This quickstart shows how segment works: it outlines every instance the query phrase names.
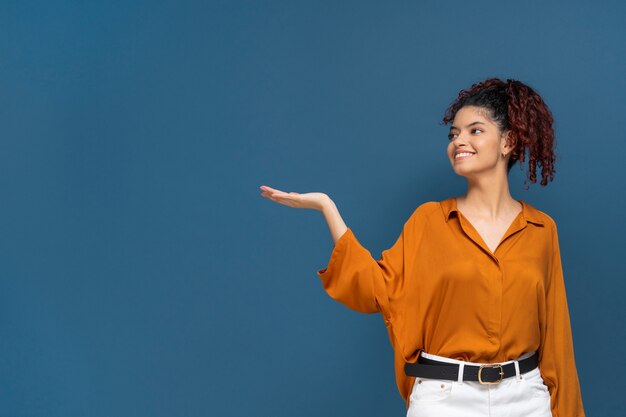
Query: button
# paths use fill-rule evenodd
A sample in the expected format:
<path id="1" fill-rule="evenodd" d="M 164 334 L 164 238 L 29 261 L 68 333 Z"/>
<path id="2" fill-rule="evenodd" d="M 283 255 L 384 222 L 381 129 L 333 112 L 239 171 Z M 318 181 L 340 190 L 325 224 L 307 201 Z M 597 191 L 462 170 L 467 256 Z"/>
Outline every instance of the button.
<path id="1" fill-rule="evenodd" d="M 445 386 L 444 384 L 441 384 L 441 385 L 442 390 Z"/>

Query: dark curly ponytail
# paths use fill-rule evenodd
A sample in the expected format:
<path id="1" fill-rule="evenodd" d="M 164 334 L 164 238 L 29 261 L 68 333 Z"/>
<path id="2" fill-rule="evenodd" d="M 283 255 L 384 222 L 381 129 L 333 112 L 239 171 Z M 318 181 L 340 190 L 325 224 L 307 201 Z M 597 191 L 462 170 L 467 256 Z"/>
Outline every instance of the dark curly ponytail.
<path id="1" fill-rule="evenodd" d="M 542 167 L 540 184 L 545 187 L 548 182 L 553 180 L 555 155 L 554 150 L 555 141 L 553 125 L 553 116 L 541 97 L 530 87 L 520 81 L 509 79 L 505 82 L 497 78 L 491 78 L 479 83 L 474 84 L 468 89 L 461 91 L 456 99 L 447 109 L 442 123 L 447 124 L 452 122 L 457 112 L 464 106 L 475 106 L 488 110 L 490 119 L 499 127 L 501 133 L 510 129 L 510 138 L 515 144 L 508 163 L 507 173 L 519 159 L 521 169 L 527 150 L 529 157 L 529 170 L 528 175 L 531 182 L 536 183 L 536 171 L 538 162 Z"/>

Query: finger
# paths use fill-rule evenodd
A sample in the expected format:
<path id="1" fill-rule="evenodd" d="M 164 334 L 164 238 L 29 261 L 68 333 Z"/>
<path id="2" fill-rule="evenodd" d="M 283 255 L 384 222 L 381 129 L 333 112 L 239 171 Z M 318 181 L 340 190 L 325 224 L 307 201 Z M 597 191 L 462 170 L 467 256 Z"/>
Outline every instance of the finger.
<path id="1" fill-rule="evenodd" d="M 274 188 L 264 185 L 263 185 L 259 188 L 263 189 L 268 190 L 275 190 Z"/>
<path id="2" fill-rule="evenodd" d="M 280 193 L 287 194 L 286 192 L 276 189 L 269 187 L 267 187 L 267 191 L 270 191 L 272 193 Z"/>

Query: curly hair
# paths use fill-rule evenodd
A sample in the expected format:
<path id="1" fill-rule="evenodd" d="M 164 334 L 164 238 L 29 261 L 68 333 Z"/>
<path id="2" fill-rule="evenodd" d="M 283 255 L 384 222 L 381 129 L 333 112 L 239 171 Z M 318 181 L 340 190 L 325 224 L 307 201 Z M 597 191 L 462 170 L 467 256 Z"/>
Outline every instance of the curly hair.
<path id="1" fill-rule="evenodd" d="M 496 124 L 501 132 L 510 130 L 510 137 L 514 144 L 507 167 L 507 174 L 519 159 L 521 170 L 527 150 L 529 158 L 528 162 L 529 168 L 528 177 L 532 183 L 536 183 L 536 175 L 537 163 L 542 166 L 540 185 L 546 186 L 548 182 L 553 180 L 555 155 L 554 149 L 555 139 L 552 114 L 542 98 L 529 86 L 519 81 L 511 79 L 503 80 L 496 78 L 492 78 L 474 84 L 468 89 L 460 91 L 456 100 L 447 109 L 441 124 L 447 124 L 452 122 L 457 112 L 464 106 L 474 106 L 486 110 L 490 119 Z"/>

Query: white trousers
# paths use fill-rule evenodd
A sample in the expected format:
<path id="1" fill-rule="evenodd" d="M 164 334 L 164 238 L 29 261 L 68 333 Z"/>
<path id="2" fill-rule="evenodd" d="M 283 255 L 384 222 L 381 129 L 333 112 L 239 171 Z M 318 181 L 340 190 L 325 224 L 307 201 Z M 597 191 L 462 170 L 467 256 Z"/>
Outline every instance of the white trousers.
<path id="1" fill-rule="evenodd" d="M 422 357 L 452 363 L 459 364 L 459 376 L 457 381 L 419 377 L 416 378 L 410 397 L 410 404 L 406 417 L 552 417 L 548 387 L 544 383 L 538 367 L 524 374 L 520 374 L 518 361 L 530 356 L 535 352 L 527 352 L 515 360 L 505 362 L 501 364 L 515 363 L 516 375 L 502 380 L 499 384 L 488 385 L 475 381 L 462 381 L 463 368 L 466 364 L 479 365 L 484 363 L 462 361 L 449 358 L 421 352 Z"/>

